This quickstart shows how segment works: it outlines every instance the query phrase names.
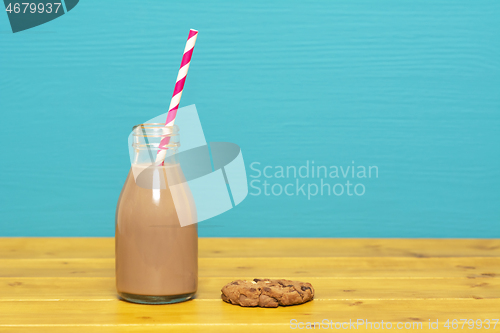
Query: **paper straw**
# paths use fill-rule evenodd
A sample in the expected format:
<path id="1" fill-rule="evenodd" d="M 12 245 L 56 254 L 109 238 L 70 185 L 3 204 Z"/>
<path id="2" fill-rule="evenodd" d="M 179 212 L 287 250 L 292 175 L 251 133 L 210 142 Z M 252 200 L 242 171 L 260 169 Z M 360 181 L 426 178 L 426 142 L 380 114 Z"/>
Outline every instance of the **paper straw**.
<path id="1" fill-rule="evenodd" d="M 176 82 L 173 94 L 167 115 L 165 126 L 173 126 L 179 105 L 182 94 L 192 55 L 197 37 L 199 31 L 191 29 L 188 36 Z M 170 137 L 164 137 L 160 142 L 159 149 L 157 153 L 156 159 L 156 163 L 163 162 L 166 155 L 166 146 L 169 143 Z"/>

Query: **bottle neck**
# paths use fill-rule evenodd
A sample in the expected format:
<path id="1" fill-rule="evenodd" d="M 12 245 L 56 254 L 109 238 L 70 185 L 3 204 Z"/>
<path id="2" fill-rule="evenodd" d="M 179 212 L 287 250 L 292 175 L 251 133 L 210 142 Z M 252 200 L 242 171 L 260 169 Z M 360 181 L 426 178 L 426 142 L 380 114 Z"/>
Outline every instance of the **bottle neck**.
<path id="1" fill-rule="evenodd" d="M 154 164 L 160 165 L 175 164 L 177 163 L 176 154 L 180 145 L 178 130 L 177 125 L 169 126 L 159 123 L 153 123 L 149 124 L 142 124 L 134 126 L 133 131 L 133 141 L 132 145 L 134 152 L 133 164 L 149 165 Z"/>

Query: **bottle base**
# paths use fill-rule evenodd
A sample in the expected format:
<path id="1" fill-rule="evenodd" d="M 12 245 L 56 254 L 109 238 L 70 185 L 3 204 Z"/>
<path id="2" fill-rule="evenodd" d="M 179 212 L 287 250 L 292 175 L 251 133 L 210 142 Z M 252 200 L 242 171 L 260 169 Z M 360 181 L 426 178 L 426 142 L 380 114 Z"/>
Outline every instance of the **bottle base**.
<path id="1" fill-rule="evenodd" d="M 159 304 L 170 304 L 182 302 L 192 299 L 195 295 L 195 292 L 191 293 L 176 295 L 163 296 L 143 295 L 139 295 L 121 292 L 118 292 L 118 296 L 123 300 L 135 303 L 152 305 Z"/>

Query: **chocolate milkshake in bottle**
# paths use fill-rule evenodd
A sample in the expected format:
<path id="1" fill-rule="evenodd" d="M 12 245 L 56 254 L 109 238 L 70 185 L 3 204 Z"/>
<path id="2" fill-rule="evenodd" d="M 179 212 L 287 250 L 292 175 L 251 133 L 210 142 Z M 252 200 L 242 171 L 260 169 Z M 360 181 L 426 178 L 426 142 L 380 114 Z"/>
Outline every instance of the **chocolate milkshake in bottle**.
<path id="1" fill-rule="evenodd" d="M 149 304 L 164 304 L 180 302 L 191 299 L 197 291 L 198 251 L 198 240 L 196 218 L 196 210 L 193 198 L 176 157 L 179 141 L 178 127 L 161 124 L 143 124 L 134 127 L 132 148 L 134 153 L 132 165 L 119 198 L 116 213 L 115 247 L 116 261 L 116 285 L 119 297 L 130 302 Z M 165 148 L 164 164 L 155 162 L 160 145 L 160 140 L 169 136 L 169 141 Z M 179 215 L 193 223 L 182 227 L 179 221 Z"/>

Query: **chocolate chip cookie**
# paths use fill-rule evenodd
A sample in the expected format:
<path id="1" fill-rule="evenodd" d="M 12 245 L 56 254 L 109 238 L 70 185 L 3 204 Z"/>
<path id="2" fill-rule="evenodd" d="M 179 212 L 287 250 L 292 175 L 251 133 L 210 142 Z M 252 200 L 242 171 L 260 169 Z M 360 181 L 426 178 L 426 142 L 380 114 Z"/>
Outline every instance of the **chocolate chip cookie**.
<path id="1" fill-rule="evenodd" d="M 298 281 L 294 281 L 282 279 L 255 279 L 251 281 L 245 280 L 236 280 L 224 286 L 221 290 L 222 294 L 221 297 L 223 301 L 229 303 L 246 307 L 254 306 L 267 307 L 274 307 L 301 304 L 312 300 L 314 296 L 314 290 L 311 284 Z"/>

